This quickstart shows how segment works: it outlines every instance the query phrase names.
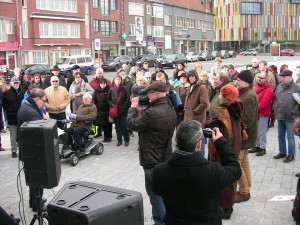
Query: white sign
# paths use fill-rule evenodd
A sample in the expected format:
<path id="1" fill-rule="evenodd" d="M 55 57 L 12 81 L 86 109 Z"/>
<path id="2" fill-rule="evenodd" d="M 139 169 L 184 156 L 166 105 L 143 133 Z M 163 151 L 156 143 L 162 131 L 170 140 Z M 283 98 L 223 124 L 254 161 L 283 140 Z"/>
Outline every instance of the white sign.
<path id="1" fill-rule="evenodd" d="M 95 39 L 95 50 L 100 50 L 101 44 L 100 39 Z"/>

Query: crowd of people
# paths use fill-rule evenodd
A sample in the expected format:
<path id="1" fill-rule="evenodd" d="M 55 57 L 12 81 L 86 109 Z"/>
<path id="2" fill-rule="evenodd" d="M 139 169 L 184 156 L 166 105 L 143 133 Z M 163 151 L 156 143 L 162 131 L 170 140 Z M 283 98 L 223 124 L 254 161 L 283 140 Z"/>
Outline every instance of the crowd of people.
<path id="1" fill-rule="evenodd" d="M 17 67 L 8 88 L 3 80 L 0 90 L 1 121 L 0 128 L 5 132 L 5 127 L 9 127 L 12 158 L 17 158 L 18 129 L 21 121 L 19 112 L 22 107 L 33 105 L 38 118 L 66 119 L 66 109 L 70 105 L 74 120 L 82 121 L 88 115 L 97 128 L 95 138 L 103 137 L 103 142 L 112 142 L 114 123 L 117 139 L 116 146 L 129 146 L 131 138 L 135 137 L 134 132 L 138 132 L 140 163 L 145 172 L 145 184 L 153 209 L 153 218 L 156 225 L 162 224 L 167 221 L 184 223 L 184 218 L 174 214 L 174 210 L 184 209 L 173 205 L 172 201 L 176 200 L 177 192 L 190 189 L 181 187 L 170 192 L 172 182 L 193 179 L 206 170 L 210 170 L 210 165 L 197 175 L 184 177 L 176 168 L 180 168 L 179 158 L 183 157 L 183 168 L 190 163 L 196 168 L 192 173 L 202 169 L 202 164 L 211 163 L 211 167 L 222 164 L 225 168 L 213 168 L 224 177 L 204 174 L 203 182 L 207 182 L 207 186 L 201 186 L 200 192 L 210 189 L 213 201 L 210 205 L 210 209 L 204 210 L 205 204 L 195 203 L 196 210 L 190 212 L 191 217 L 206 216 L 208 221 L 219 221 L 223 219 L 230 219 L 234 204 L 247 201 L 251 198 L 251 189 L 252 181 L 248 153 L 255 153 L 258 157 L 267 153 L 267 130 L 275 125 L 273 121 L 277 120 L 279 151 L 273 158 L 282 159 L 285 164 L 295 160 L 295 139 L 293 131 L 293 122 L 299 113 L 298 103 L 291 94 L 296 93 L 300 94 L 300 79 L 292 80 L 293 71 L 288 70 L 288 65 L 282 65 L 279 72 L 275 65 L 267 66 L 267 61 L 258 61 L 255 57 L 245 70 L 238 72 L 232 64 L 224 65 L 218 56 L 209 73 L 203 70 L 201 62 L 196 63 L 195 68 L 187 71 L 184 62 L 178 62 L 170 81 L 160 62 L 155 64 L 155 72 L 151 74 L 147 61 L 141 66 L 127 64 L 117 71 L 112 81 L 106 78 L 102 68 L 97 68 L 91 82 L 82 74 L 78 65 L 73 65 L 73 76 L 67 79 L 59 74 L 60 69 L 56 64 L 51 68 L 52 76 L 43 77 L 37 74 L 30 78 Z M 92 128 L 90 124 L 88 127 L 83 126 L 75 130 L 76 136 L 74 143 L 75 148 L 80 148 L 80 134 Z M 178 146 L 172 154 L 172 139 L 175 129 L 177 129 L 176 140 Z M 202 137 L 203 128 L 211 128 L 212 137 Z M 172 95 L 177 97 L 178 105 L 171 100 Z M 164 172 L 170 181 L 162 181 Z M 300 67 L 296 67 L 296 74 L 300 76 Z M 215 182 L 220 182 L 213 188 L 209 187 Z M 0 142 L 0 151 L 5 151 Z M 58 127 L 62 128 L 64 124 L 58 123 Z M 207 144 L 208 153 L 204 152 Z M 169 167 L 173 162 L 176 167 Z M 217 213 L 219 218 L 213 218 Z M 156 166 L 163 163 L 163 166 Z M 194 129 L 194 133 L 189 132 Z"/>

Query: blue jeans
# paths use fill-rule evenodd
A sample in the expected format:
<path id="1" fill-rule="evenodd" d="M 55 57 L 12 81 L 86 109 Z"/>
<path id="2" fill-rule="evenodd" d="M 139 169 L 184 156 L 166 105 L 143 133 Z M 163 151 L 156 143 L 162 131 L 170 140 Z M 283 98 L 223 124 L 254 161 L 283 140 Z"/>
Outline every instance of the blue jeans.
<path id="1" fill-rule="evenodd" d="M 118 143 L 122 143 L 122 135 L 124 138 L 124 142 L 128 144 L 130 139 L 128 129 L 126 121 L 127 120 L 127 116 L 125 116 L 121 115 L 113 119 L 114 123 L 115 123 L 115 127 L 117 136 L 117 139 Z"/>
<path id="2" fill-rule="evenodd" d="M 151 186 L 152 180 L 152 176 L 154 168 L 150 169 L 146 169 L 144 170 L 145 176 L 145 185 L 146 191 L 149 197 L 151 205 L 152 205 L 152 216 L 155 223 L 155 225 L 164 225 L 165 211 L 164 203 L 163 202 L 162 197 L 159 196 L 154 194 L 152 191 L 152 184 Z"/>
<path id="3" fill-rule="evenodd" d="M 279 148 L 279 152 L 283 154 L 286 154 L 286 142 L 285 137 L 287 133 L 288 147 L 288 155 L 293 156 L 295 156 L 295 139 L 293 129 L 292 127 L 293 123 L 285 120 L 278 120 L 278 136 Z"/>
<path id="4" fill-rule="evenodd" d="M 258 134 L 257 138 L 256 147 L 258 147 L 262 149 L 266 149 L 267 143 L 267 134 L 269 121 L 269 117 L 259 117 L 258 124 Z"/>

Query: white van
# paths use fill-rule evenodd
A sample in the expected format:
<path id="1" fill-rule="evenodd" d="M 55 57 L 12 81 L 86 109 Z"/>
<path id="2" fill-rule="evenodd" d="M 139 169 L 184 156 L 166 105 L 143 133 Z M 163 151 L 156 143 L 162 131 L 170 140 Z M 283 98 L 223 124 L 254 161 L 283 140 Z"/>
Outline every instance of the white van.
<path id="1" fill-rule="evenodd" d="M 90 75 L 94 69 L 94 61 L 92 57 L 90 56 L 75 55 L 73 56 L 68 56 L 60 58 L 58 63 L 57 64 L 61 70 L 60 73 L 66 77 L 70 77 L 72 74 L 72 68 L 75 64 L 76 65 L 80 66 L 80 72 L 83 73 Z"/>

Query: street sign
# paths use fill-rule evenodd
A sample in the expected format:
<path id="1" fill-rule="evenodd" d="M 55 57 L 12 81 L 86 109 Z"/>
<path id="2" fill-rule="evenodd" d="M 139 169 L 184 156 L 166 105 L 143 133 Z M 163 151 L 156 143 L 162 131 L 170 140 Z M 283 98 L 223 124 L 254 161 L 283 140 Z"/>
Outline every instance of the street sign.
<path id="1" fill-rule="evenodd" d="M 124 41 L 128 36 L 129 35 L 125 32 L 124 31 L 121 35 L 121 37 Z"/>
<path id="2" fill-rule="evenodd" d="M 95 39 L 95 50 L 100 50 L 101 44 L 100 39 Z"/>

